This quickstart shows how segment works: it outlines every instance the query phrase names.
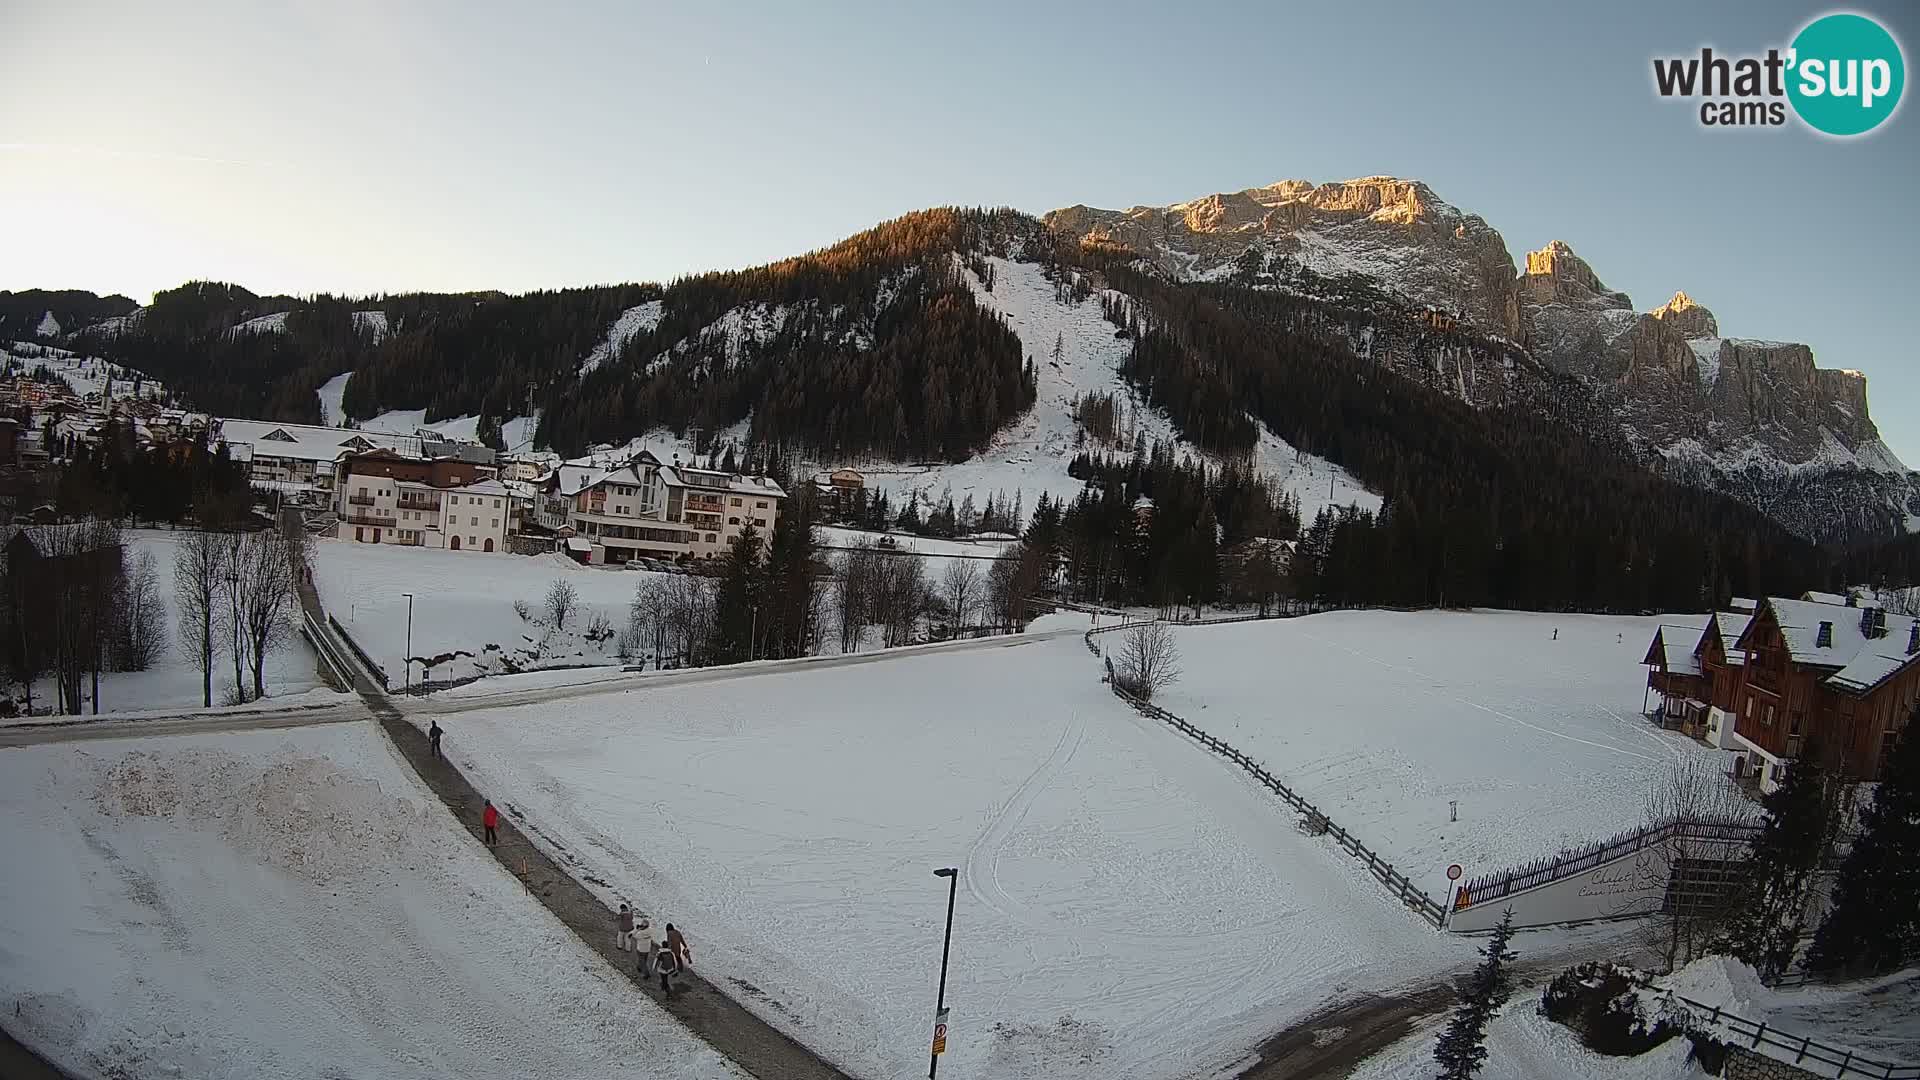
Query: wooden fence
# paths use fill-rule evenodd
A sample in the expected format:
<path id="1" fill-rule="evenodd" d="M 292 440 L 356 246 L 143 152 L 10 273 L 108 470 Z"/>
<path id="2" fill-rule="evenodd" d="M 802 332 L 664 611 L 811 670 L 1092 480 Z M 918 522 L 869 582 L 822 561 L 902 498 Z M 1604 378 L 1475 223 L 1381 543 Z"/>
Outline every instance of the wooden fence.
<path id="1" fill-rule="evenodd" d="M 1687 1005 L 1688 1026 L 1699 1033 L 1717 1037 L 1720 1031 L 1732 1038 L 1719 1041 L 1737 1043 L 1753 1050 L 1771 1049 L 1783 1053 L 1765 1053 L 1766 1057 L 1812 1071 L 1812 1066 L 1825 1066 L 1835 1078 L 1856 1076 L 1881 1080 L 1920 1080 L 1920 1067 L 1893 1065 L 1863 1057 L 1852 1051 L 1830 1046 L 1804 1036 L 1796 1036 L 1770 1029 L 1765 1022 L 1750 1020 L 1680 995 L 1668 993 L 1667 998 Z"/>
<path id="2" fill-rule="evenodd" d="M 1174 714 L 1126 692 L 1115 682 L 1109 682 L 1114 693 L 1141 714 L 1168 724 L 1209 750 L 1231 761 L 1298 812 L 1312 833 L 1329 835 L 1351 856 L 1365 865 L 1374 878 L 1383 884 L 1394 897 L 1436 928 L 1444 924 L 1446 913 L 1444 905 L 1428 896 L 1416 887 L 1391 864 L 1372 852 L 1358 839 L 1284 784 L 1265 765 Z M 1090 650 L 1098 656 L 1100 649 L 1092 640 L 1095 634 L 1124 630 L 1141 624 L 1136 622 L 1091 630 L 1084 637 Z"/>
<path id="3" fill-rule="evenodd" d="M 1588 871 L 1615 860 L 1664 842 L 1677 835 L 1700 841 L 1734 844 L 1748 844 L 1761 828 L 1753 822 L 1678 820 L 1640 827 L 1588 845 L 1527 862 L 1519 866 L 1467 881 L 1460 894 L 1461 906 L 1482 904 Z"/>

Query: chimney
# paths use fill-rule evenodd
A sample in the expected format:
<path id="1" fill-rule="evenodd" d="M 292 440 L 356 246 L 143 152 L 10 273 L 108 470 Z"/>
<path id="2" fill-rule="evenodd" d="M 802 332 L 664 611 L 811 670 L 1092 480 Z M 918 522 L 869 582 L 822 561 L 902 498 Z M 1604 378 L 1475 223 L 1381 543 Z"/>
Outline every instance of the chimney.
<path id="1" fill-rule="evenodd" d="M 1850 607 L 1858 607 L 1858 595 L 1849 590 L 1846 597 L 1845 606 Z"/>
<path id="2" fill-rule="evenodd" d="M 1862 608 L 1862 613 L 1860 626 L 1863 635 L 1866 639 L 1871 640 L 1885 635 L 1886 631 L 1884 609 L 1872 607 Z"/>
<path id="3" fill-rule="evenodd" d="M 1833 625 L 1832 621 L 1823 621 L 1819 624 L 1815 643 L 1816 647 L 1825 648 L 1831 647 L 1832 643 Z"/>

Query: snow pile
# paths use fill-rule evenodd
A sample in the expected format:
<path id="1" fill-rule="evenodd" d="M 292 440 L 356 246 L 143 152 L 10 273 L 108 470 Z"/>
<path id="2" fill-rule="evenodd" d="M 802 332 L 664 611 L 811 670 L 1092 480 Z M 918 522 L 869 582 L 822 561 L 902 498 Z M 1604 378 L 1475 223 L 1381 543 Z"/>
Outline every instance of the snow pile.
<path id="1" fill-rule="evenodd" d="M 1634 1057 L 1611 1057 L 1586 1049 L 1573 1031 L 1538 1014 L 1538 994 L 1522 990 L 1489 1022 L 1486 1033 L 1487 1061 L 1477 1075 L 1478 1080 L 1694 1080 L 1704 1074 L 1688 1059 L 1691 1047 L 1685 1038 L 1672 1038 L 1650 1052 Z M 1351 1080 L 1431 1080 L 1438 1070 L 1433 1058 L 1434 1044 L 1450 1018 L 1443 1014 L 1424 1023 L 1412 1034 L 1369 1059 L 1351 1073 Z"/>
<path id="2" fill-rule="evenodd" d="M 1461 863 L 1468 879 L 1642 824 L 1648 788 L 1683 758 L 1719 755 L 1680 735 L 1661 731 L 1639 715 L 1646 679 L 1639 662 L 1661 617 L 1619 617 L 1498 612 L 1340 612 L 1283 620 L 1177 630 L 1183 677 L 1158 703 L 1255 758 L 1437 899 L 1448 895 L 1447 866 Z"/>
<path id="3" fill-rule="evenodd" d="M 136 739 L 14 749 L 0 756 L 0 858 L 34 872 L 1 874 L 0 989 L 10 1010 L 9 1030 L 72 1075 L 226 1078 L 568 1076 L 690 1080 L 741 1076 L 586 949 L 467 836 L 398 761 L 376 728 L 358 723 L 285 732 Z"/>
<path id="4" fill-rule="evenodd" d="M 1884 1062 L 1909 1063 L 1920 1059 L 1920 968 L 1885 977 L 1831 986 L 1812 984 L 1790 990 L 1766 987 L 1751 967 L 1729 957 L 1715 956 L 1698 959 L 1640 992 L 1641 1010 L 1651 1017 L 1690 1014 L 1695 1028 L 1707 1029 L 1713 1007 L 1746 1021 L 1766 1024 L 1783 1039 L 1809 1037 L 1824 1045 Z M 1762 1045 L 1761 1053 L 1791 1061 L 1797 1051 Z M 1666 997 L 1669 992 L 1708 1007 L 1706 1011 Z M 1718 1036 L 1730 1039 L 1724 1029 Z"/>
<path id="5" fill-rule="evenodd" d="M 578 373 L 583 378 L 623 349 L 637 335 L 653 331 L 659 324 L 663 310 L 663 301 L 655 300 L 626 309 L 610 327 L 604 339 L 597 343 L 580 365 Z"/>
<path id="6" fill-rule="evenodd" d="M 1298 832 L 1273 798 L 1169 730 L 1126 709 L 1105 688 L 1078 635 L 756 670 L 725 669 L 672 675 L 598 696 L 464 712 L 448 723 L 454 755 L 496 799 L 505 798 L 587 874 L 687 929 L 705 975 L 742 989 L 745 1004 L 858 1076 L 903 1077 L 923 1066 L 947 895 L 933 867 L 960 868 L 948 999 L 955 1012 L 944 1072 L 1009 1080 L 1123 1076 L 1145 1080 L 1208 1075 L 1242 1059 L 1263 1037 L 1358 986 L 1395 986 L 1467 962 L 1472 944 L 1437 934 L 1376 891 L 1350 863 Z"/>

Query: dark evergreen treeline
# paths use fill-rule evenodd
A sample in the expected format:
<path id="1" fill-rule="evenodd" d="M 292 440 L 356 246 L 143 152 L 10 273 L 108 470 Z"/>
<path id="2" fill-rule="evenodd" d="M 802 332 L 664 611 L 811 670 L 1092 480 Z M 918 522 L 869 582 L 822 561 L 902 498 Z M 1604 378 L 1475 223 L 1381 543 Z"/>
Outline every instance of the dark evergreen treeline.
<path id="1" fill-rule="evenodd" d="M 1234 599 L 1260 603 L 1267 595 L 1241 595 L 1231 554 L 1249 540 L 1292 540 L 1299 528 L 1297 505 L 1241 463 L 1214 465 L 1175 455 L 1172 447 L 1158 445 L 1126 457 L 1082 453 L 1071 462 L 1070 473 L 1088 485 L 1074 500 L 1062 504 L 1043 495 L 1035 504 L 1025 535 L 1027 546 L 1063 560 L 1066 590 L 1074 597 L 1098 603 L 1148 603 L 1168 609 Z"/>
<path id="2" fill-rule="evenodd" d="M 51 313 L 63 329 L 72 329 L 92 324 L 104 319 L 128 314 L 138 306 L 132 299 L 117 294 L 102 296 L 83 290 L 51 290 L 34 289 L 16 292 L 0 290 L 0 341 L 13 339 L 36 341 L 39 326 L 46 314 Z"/>
<path id="3" fill-rule="evenodd" d="M 1381 513 L 1332 516 L 1315 530 L 1326 542 L 1308 555 L 1332 568 L 1314 579 L 1324 599 L 1350 603 L 1484 605 L 1539 609 L 1703 609 L 1734 594 L 1795 591 L 1829 581 L 1827 556 L 1749 507 L 1657 477 L 1631 462 L 1620 447 L 1592 438 L 1577 416 L 1554 416 L 1535 408 L 1477 408 L 1368 364 L 1322 321 L 1323 305 L 1294 295 L 1229 287 L 1176 287 L 1117 264 L 1104 268 L 1120 289 L 1144 303 L 1152 317 L 1130 319 L 1135 345 L 1125 370 L 1152 402 L 1167 409 L 1188 439 L 1217 452 L 1244 452 L 1257 436 L 1256 418 L 1294 446 L 1338 462 L 1386 499 Z"/>

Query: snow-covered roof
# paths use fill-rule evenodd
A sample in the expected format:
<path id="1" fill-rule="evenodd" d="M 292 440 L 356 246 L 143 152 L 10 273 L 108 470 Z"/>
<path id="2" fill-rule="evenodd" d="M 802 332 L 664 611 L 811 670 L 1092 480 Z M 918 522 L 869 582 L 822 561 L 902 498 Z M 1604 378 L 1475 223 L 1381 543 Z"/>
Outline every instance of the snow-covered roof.
<path id="1" fill-rule="evenodd" d="M 1744 665 L 1746 653 L 1737 648 L 1737 642 L 1753 618 L 1752 610 L 1738 611 L 1714 612 L 1710 619 L 1709 630 L 1719 635 L 1722 651 L 1729 665 Z"/>
<path id="2" fill-rule="evenodd" d="M 489 478 L 461 487 L 449 489 L 451 493 L 465 494 L 475 496 L 506 496 L 510 494 L 506 486 L 497 480 Z"/>
<path id="3" fill-rule="evenodd" d="M 1735 597 L 1729 601 L 1729 607 L 1732 611 L 1751 613 L 1757 610 L 1757 601 L 1751 598 Z"/>
<path id="4" fill-rule="evenodd" d="M 1816 601 L 1768 598 L 1767 605 L 1772 610 L 1794 663 L 1846 669 L 1865 651 L 1884 655 L 1903 654 L 1915 621 L 1914 617 L 1890 614 L 1885 615 L 1886 635 L 1868 639 L 1862 627 L 1862 612 L 1873 609 L 1839 606 Z M 1880 665 L 1869 659 L 1848 678 L 1850 682 L 1876 671 Z M 1827 645 L 1819 644 L 1821 624 L 1830 624 L 1831 630 Z"/>
<path id="5" fill-rule="evenodd" d="M 1658 631 L 1664 662 L 1664 670 L 1672 674 L 1701 675 L 1701 667 L 1693 648 L 1704 628 L 1680 624 L 1662 624 Z"/>
<path id="6" fill-rule="evenodd" d="M 592 542 L 588 538 L 580 537 L 569 537 L 566 541 L 566 545 L 569 550 L 583 552 L 590 552 L 592 548 Z"/>
<path id="7" fill-rule="evenodd" d="M 1801 601 L 1820 604 L 1844 606 L 1847 604 L 1847 597 L 1839 594 L 1809 590 L 1801 595 Z"/>
<path id="8" fill-rule="evenodd" d="M 1911 629 L 1904 633 L 1892 633 L 1891 619 L 1888 636 L 1875 639 L 1857 652 L 1851 661 L 1825 680 L 1827 684 L 1841 690 L 1857 693 L 1868 691 L 1909 665 L 1920 663 L 1920 652 L 1908 653 Z"/>
<path id="9" fill-rule="evenodd" d="M 417 437 L 393 435 L 359 430 L 221 417 L 217 422 L 220 426 L 220 439 L 231 447 L 242 445 L 251 447 L 251 457 L 272 457 L 312 461 L 333 461 L 345 452 L 372 449 L 387 449 L 413 456 L 421 455 L 421 442 Z"/>
<path id="10" fill-rule="evenodd" d="M 761 497 L 784 498 L 787 492 L 775 481 L 766 477 L 740 475 L 687 467 L 664 466 L 659 470 L 662 477 L 669 485 L 727 491 L 731 493 Z"/>

